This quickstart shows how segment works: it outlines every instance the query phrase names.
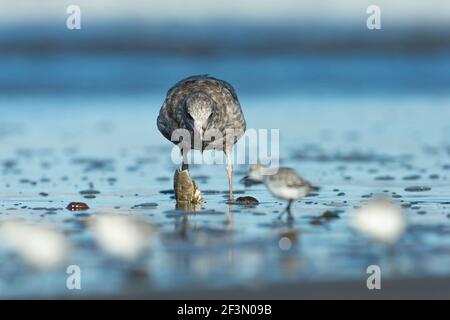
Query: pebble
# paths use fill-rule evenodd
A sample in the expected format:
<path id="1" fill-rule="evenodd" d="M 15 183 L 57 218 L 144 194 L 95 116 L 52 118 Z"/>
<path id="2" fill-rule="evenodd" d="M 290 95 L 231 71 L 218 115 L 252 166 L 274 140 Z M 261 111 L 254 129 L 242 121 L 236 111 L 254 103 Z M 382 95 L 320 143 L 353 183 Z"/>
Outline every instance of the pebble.
<path id="1" fill-rule="evenodd" d="M 411 186 L 406 188 L 403 190 L 410 192 L 417 192 L 430 191 L 431 189 L 430 187 L 424 186 Z"/>
<path id="2" fill-rule="evenodd" d="M 232 204 L 245 205 L 258 205 L 259 203 L 259 202 L 256 198 L 249 196 L 241 196 L 243 197 L 238 197 L 234 202 L 233 200 Z"/>
<path id="3" fill-rule="evenodd" d="M 81 202 L 71 202 L 66 208 L 67 210 L 74 211 L 79 211 L 88 210 L 89 208 L 90 207 L 86 204 Z"/>

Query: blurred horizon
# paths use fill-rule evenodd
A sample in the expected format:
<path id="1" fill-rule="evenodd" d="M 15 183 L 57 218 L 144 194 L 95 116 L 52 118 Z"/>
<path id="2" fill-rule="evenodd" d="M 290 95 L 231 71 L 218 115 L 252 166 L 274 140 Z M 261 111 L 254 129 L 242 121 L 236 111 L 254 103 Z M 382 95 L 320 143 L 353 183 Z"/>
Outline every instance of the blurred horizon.
<path id="1" fill-rule="evenodd" d="M 378 264 L 383 270 L 383 290 L 387 295 L 402 296 L 388 289 L 390 281 L 404 281 L 401 289 L 410 294 L 424 294 L 422 287 L 412 290 L 415 279 L 422 281 L 432 278 L 448 281 L 450 274 L 450 207 L 448 196 L 450 176 L 450 1 L 334 0 L 155 1 L 83 0 L 0 1 L 0 138 L 1 144 L 0 223 L 14 219 L 37 227 L 52 224 L 71 248 L 65 262 L 81 267 L 83 276 L 82 291 L 67 291 L 66 270 L 56 269 L 37 272 L 22 259 L 26 252 L 43 260 L 33 246 L 0 249 L 4 262 L 0 269 L 0 297 L 156 297 L 210 292 L 238 294 L 247 288 L 251 294 L 273 294 L 272 288 L 294 285 L 286 296 L 311 295 L 309 289 L 337 283 L 360 283 L 365 291 L 368 265 Z M 234 197 L 254 197 L 258 205 L 242 205 L 228 202 L 228 179 L 222 164 L 189 166 L 206 201 L 196 212 L 181 210 L 174 199 L 172 179 L 178 164 L 170 160 L 177 148 L 160 134 L 156 121 L 168 89 L 181 79 L 196 74 L 208 74 L 227 81 L 236 89 L 248 128 L 258 129 L 258 147 L 259 161 L 262 154 L 278 155 L 282 166 L 292 168 L 321 190 L 294 204 L 292 219 L 278 217 L 286 204 L 276 199 L 262 184 L 250 186 L 239 183 L 248 172 L 247 165 L 235 164 Z M 351 227 L 354 210 L 382 195 L 398 203 L 408 214 L 408 229 L 393 251 L 365 240 L 366 231 L 359 236 Z M 91 222 L 105 213 L 140 219 L 150 226 L 151 240 L 125 226 L 125 232 L 141 237 L 118 247 L 131 252 L 145 243 L 149 245 L 135 261 L 121 260 L 100 242 Z M 66 29 L 67 7 L 74 3 L 81 7 L 81 30 Z M 381 30 L 368 30 L 366 8 L 374 3 L 381 7 Z M 77 212 L 72 202 L 82 202 L 91 209 Z M 115 222 L 104 237 L 116 238 Z M 434 281 L 426 289 L 437 294 L 440 287 Z M 270 139 L 263 134 L 272 129 L 278 129 Z M 359 291 L 353 285 L 347 294 L 356 295 Z M 123 243 L 123 231 L 113 246 Z M 289 248 L 283 248 L 281 240 L 289 240 Z M 41 240 L 38 247 L 48 249 Z"/>
<path id="2" fill-rule="evenodd" d="M 312 22 L 319 24 L 358 24 L 366 20 L 366 10 L 369 5 L 378 5 L 381 9 L 384 23 L 391 26 L 450 24 L 450 2 L 443 0 L 429 0 L 425 2 L 420 0 L 402 1 L 379 0 L 375 3 L 371 0 L 351 0 L 347 1 L 335 0 L 285 0 L 281 1 L 273 0 L 248 0 L 244 1 L 236 0 L 221 1 L 191 0 L 187 3 L 182 0 L 130 0 L 125 3 L 119 0 L 97 0 L 93 1 L 85 0 L 64 0 L 56 2 L 52 0 L 41 0 L 37 6 L 34 0 L 23 0 L 16 2 L 1 0 L 0 24 L 23 24 L 24 21 L 42 23 L 42 21 L 65 22 L 66 8 L 70 5 L 77 5 L 81 7 L 83 17 L 88 24 L 94 21 L 108 22 L 122 20 L 149 21 L 156 22 L 179 21 L 195 23 L 207 21 L 211 22 L 222 21 L 234 22 L 239 21 L 258 23 L 282 22 L 312 24 Z"/>
<path id="3" fill-rule="evenodd" d="M 14 97 L 30 95 L 132 95 L 164 94 L 174 82 L 194 74 L 208 74 L 225 79 L 234 84 L 239 93 L 253 95 L 327 94 L 332 95 L 390 95 L 406 94 L 446 96 L 450 82 L 450 63 L 448 56 L 450 49 L 450 2 L 435 0 L 426 2 L 415 1 L 400 4 L 385 0 L 376 2 L 381 8 L 381 30 L 366 29 L 367 7 L 372 1 L 251 1 L 218 1 L 214 3 L 202 0 L 190 1 L 188 6 L 181 0 L 161 1 L 103 1 L 55 1 L 43 0 L 37 5 L 33 0 L 8 3 L 1 1 L 0 26 L 0 95 Z M 68 30 L 65 25 L 68 15 L 65 10 L 70 3 L 81 6 L 81 30 Z"/>

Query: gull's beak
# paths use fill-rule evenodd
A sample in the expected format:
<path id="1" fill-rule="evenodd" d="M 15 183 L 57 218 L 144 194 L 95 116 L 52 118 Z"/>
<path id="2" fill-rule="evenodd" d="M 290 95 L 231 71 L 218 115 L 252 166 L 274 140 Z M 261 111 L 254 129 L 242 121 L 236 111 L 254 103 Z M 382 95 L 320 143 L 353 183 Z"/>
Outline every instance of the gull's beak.
<path id="1" fill-rule="evenodd" d="M 201 142 L 203 139 L 203 137 L 204 131 L 202 127 L 202 126 L 195 124 L 195 131 L 199 134 L 200 140 Z"/>

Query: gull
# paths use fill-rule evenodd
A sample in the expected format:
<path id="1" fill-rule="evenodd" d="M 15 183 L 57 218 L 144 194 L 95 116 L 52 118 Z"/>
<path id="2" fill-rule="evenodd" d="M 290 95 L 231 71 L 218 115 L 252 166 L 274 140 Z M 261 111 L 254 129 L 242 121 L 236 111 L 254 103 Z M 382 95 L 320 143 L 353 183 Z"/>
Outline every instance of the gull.
<path id="1" fill-rule="evenodd" d="M 263 182 L 269 191 L 276 197 L 283 200 L 287 200 L 288 204 L 284 211 L 281 213 L 280 218 L 286 211 L 291 217 L 291 206 L 293 201 L 302 199 L 311 192 L 320 190 L 319 188 L 314 186 L 309 182 L 300 176 L 294 169 L 286 167 L 281 167 L 277 169 L 267 167 L 261 164 L 251 165 L 248 177 L 254 181 L 259 181 Z"/>
<path id="2" fill-rule="evenodd" d="M 183 158 L 182 170 L 188 169 L 187 152 L 191 149 L 203 151 L 209 149 L 223 150 L 227 158 L 227 171 L 229 187 L 229 199 L 232 200 L 232 147 L 246 131 L 246 122 L 235 90 L 228 82 L 205 75 L 195 75 L 182 80 L 175 84 L 168 92 L 157 119 L 157 127 L 164 137 L 180 147 Z M 172 140 L 172 136 L 177 129 L 186 129 L 189 133 L 189 138 L 181 142 Z"/>
<path id="3" fill-rule="evenodd" d="M 386 199 L 377 199 L 355 210 L 350 222 L 351 226 L 362 234 L 373 240 L 383 243 L 387 243 L 390 244 L 395 242 L 404 234 L 406 227 L 406 217 L 402 208 Z"/>

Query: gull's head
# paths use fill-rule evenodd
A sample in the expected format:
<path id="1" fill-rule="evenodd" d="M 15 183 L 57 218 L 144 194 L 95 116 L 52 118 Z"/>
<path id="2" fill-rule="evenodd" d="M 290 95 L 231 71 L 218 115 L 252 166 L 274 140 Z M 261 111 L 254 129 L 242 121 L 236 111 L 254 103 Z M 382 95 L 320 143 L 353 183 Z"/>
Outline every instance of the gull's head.
<path id="1" fill-rule="evenodd" d="M 199 134 L 200 138 L 203 138 L 203 134 L 209 127 L 213 113 L 214 102 L 207 94 L 200 92 L 196 92 L 188 96 L 185 102 L 184 119 L 186 126 L 190 129 Z"/>

